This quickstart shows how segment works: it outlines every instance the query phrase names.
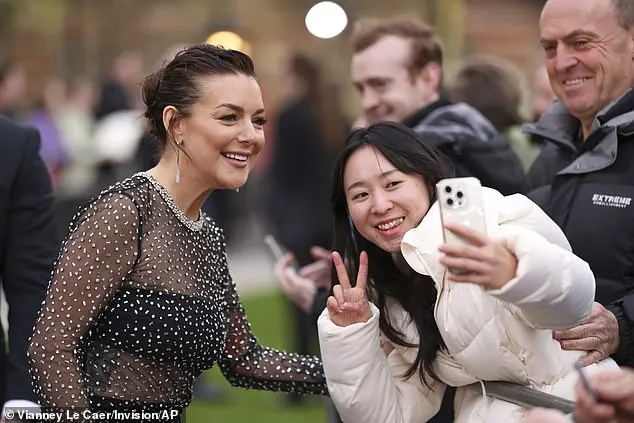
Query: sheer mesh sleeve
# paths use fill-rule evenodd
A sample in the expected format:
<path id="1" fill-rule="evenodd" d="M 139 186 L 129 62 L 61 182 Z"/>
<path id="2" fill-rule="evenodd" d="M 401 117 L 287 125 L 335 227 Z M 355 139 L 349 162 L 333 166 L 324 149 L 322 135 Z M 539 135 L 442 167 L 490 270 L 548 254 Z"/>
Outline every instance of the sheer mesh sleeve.
<path id="1" fill-rule="evenodd" d="M 50 284 L 45 302 L 38 318 L 29 349 L 34 383 L 42 405 L 49 408 L 89 408 L 81 368 L 76 356 L 80 340 L 103 309 L 134 265 L 138 252 L 138 212 L 132 200 L 123 194 L 115 193 L 105 195 L 89 205 L 71 226 L 71 231 L 62 249 Z"/>
<path id="2" fill-rule="evenodd" d="M 309 394 L 328 394 L 321 360 L 316 357 L 284 352 L 265 347 L 259 345 L 256 338 L 252 333 L 236 289 L 235 283 L 227 273 L 226 281 L 227 285 L 227 332 L 225 344 L 225 353 L 219 364 L 224 375 L 232 385 L 249 388 L 282 391 Z"/>

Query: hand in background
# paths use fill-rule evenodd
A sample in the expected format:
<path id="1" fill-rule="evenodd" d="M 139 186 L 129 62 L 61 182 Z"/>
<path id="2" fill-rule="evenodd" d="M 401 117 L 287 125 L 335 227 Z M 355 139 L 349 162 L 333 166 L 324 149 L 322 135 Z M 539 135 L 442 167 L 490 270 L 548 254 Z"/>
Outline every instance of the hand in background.
<path id="1" fill-rule="evenodd" d="M 318 288 L 323 288 L 330 291 L 332 285 L 331 274 L 331 252 L 328 250 L 318 246 L 313 246 L 310 251 L 315 261 L 302 267 L 299 271 L 299 275 L 312 280 Z"/>
<path id="2" fill-rule="evenodd" d="M 313 280 L 301 276 L 295 269 L 293 265 L 295 258 L 291 253 L 287 253 L 275 264 L 274 273 L 277 279 L 282 292 L 294 303 L 307 314 L 312 310 L 312 306 L 317 292 L 318 286 Z"/>
<path id="3" fill-rule="evenodd" d="M 577 397 L 575 409 L 575 422 L 580 423 L 634 423 L 634 370 L 627 368 L 612 369 L 590 375 L 589 382 L 596 396 L 596 400 L 586 389 L 581 382 L 577 383 L 576 391 Z"/>
<path id="4" fill-rule="evenodd" d="M 557 331 L 553 333 L 553 338 L 560 342 L 562 349 L 567 350 L 572 350 L 587 351 L 587 354 L 581 360 L 581 364 L 584 366 L 600 361 L 614 354 L 618 348 L 620 341 L 618 321 L 614 315 L 600 304 L 595 302 L 590 316 L 581 325 L 565 331 Z"/>
<path id="5" fill-rule="evenodd" d="M 366 252 L 362 252 L 360 256 L 360 263 L 356 283 L 352 288 L 343 260 L 338 252 L 332 252 L 332 259 L 336 269 L 339 281 L 339 284 L 333 287 L 333 296 L 328 297 L 327 306 L 331 321 L 337 325 L 343 327 L 358 323 L 363 323 L 368 321 L 372 316 L 366 292 L 368 272 L 368 260 Z"/>

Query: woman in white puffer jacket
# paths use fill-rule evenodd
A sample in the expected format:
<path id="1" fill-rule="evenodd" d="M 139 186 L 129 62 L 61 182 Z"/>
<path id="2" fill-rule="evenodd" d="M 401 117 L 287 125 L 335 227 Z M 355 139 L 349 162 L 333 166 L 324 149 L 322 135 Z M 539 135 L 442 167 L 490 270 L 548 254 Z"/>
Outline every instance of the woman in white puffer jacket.
<path id="1" fill-rule="evenodd" d="M 443 246 L 442 226 L 434 192 L 435 183 L 448 176 L 442 157 L 426 146 L 420 136 L 398 123 L 381 123 L 353 132 L 335 168 L 332 199 L 335 218 L 335 249 L 343 254 L 332 253 L 339 282 L 318 322 L 321 353 L 330 394 L 345 423 L 423 423 L 438 412 L 446 386 L 458 387 L 455 403 L 456 423 L 520 423 L 527 410 L 513 404 L 484 396 L 467 386 L 480 381 L 510 381 L 572 400 L 576 378 L 574 365 L 584 352 L 564 351 L 552 337 L 552 331 L 568 329 L 582 323 L 591 312 L 596 284 L 588 264 L 573 254 L 563 232 L 536 205 L 522 195 L 503 196 L 496 191 L 483 187 L 488 236 L 458 225 L 448 228 L 474 244 L 467 248 Z M 355 287 L 350 287 L 347 274 L 357 275 Z M 467 274 L 452 274 L 447 268 L 463 269 Z M 599 365 L 616 366 L 610 359 Z M 372 293 L 372 304 L 366 298 L 366 292 Z"/>

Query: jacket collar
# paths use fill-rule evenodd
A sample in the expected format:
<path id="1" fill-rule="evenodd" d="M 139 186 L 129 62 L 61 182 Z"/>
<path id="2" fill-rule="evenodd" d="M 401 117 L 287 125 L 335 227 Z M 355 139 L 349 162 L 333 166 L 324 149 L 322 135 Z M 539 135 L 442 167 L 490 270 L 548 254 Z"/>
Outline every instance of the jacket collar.
<path id="1" fill-rule="evenodd" d="M 448 97 L 441 95 L 438 100 L 425 106 L 414 113 L 407 118 L 403 120 L 403 124 L 409 128 L 413 128 L 426 118 L 432 113 L 438 109 L 442 107 L 447 106 L 452 104 Z"/>
<path id="2" fill-rule="evenodd" d="M 570 150 L 576 150 L 574 139 L 579 129 L 579 121 L 571 115 L 565 107 L 560 101 L 556 101 L 535 123 L 526 124 L 522 126 L 522 131 L 528 134 L 539 136 L 564 148 Z"/>
<path id="3" fill-rule="evenodd" d="M 534 123 L 523 125 L 522 130 L 526 133 L 539 136 L 564 148 L 575 151 L 577 150 L 574 140 L 580 128 L 580 121 L 570 114 L 562 102 L 558 100 Z M 611 129 L 615 129 L 619 132 L 629 133 L 634 131 L 634 89 L 629 89 L 599 112 L 593 122 L 591 136 L 596 132 Z"/>
<path id="4" fill-rule="evenodd" d="M 604 169 L 615 162 L 617 155 L 619 135 L 634 135 L 634 89 L 630 89 L 614 101 L 601 110 L 593 122 L 592 131 L 584 143 L 590 147 L 581 154 L 571 163 L 557 174 L 583 174 Z M 541 136 L 545 139 L 573 152 L 579 152 L 573 140 L 579 129 L 579 121 L 566 110 L 562 103 L 558 101 L 542 116 L 535 125 L 524 127 L 525 132 Z"/>
<path id="5" fill-rule="evenodd" d="M 624 93 L 618 98 L 603 109 L 598 113 L 597 117 L 593 123 L 593 130 L 602 126 L 620 127 L 625 123 L 630 123 L 634 118 L 634 89 L 631 88 Z"/>
<path id="6" fill-rule="evenodd" d="M 601 137 L 596 146 L 580 155 L 571 163 L 566 167 L 557 173 L 558 175 L 573 174 L 583 174 L 604 169 L 611 165 L 616 161 L 618 145 L 618 137 L 616 127 L 611 130 L 601 130 L 593 132 L 589 138 L 584 142 L 589 142 L 594 137 Z"/>

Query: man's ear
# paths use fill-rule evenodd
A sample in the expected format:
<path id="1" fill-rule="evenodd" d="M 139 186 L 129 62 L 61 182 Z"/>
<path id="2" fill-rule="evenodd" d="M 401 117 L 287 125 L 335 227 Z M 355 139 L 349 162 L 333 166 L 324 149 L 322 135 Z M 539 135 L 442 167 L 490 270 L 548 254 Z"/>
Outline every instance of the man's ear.
<path id="1" fill-rule="evenodd" d="M 173 141 L 180 145 L 184 132 L 183 120 L 178 118 L 178 110 L 173 106 L 166 106 L 163 110 L 162 118 L 164 127 L 168 135 L 174 138 Z"/>
<path id="2" fill-rule="evenodd" d="M 437 92 L 440 88 L 441 83 L 442 79 L 442 69 L 441 65 L 435 62 L 428 62 L 420 71 L 419 76 L 425 84 L 433 88 Z"/>

